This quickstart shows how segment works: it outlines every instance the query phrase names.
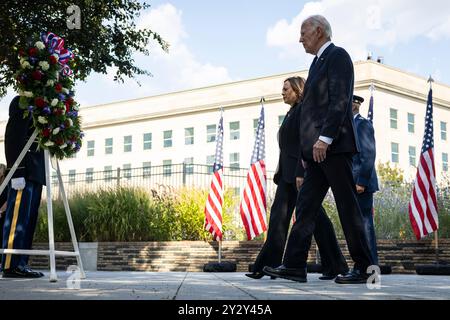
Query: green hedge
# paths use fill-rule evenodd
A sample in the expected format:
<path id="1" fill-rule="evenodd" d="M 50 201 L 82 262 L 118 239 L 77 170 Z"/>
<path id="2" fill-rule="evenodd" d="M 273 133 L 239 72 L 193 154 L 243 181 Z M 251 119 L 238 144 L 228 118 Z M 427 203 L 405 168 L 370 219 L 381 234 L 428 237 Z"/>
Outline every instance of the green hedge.
<path id="1" fill-rule="evenodd" d="M 374 222 L 377 239 L 398 239 L 411 240 L 415 239 L 409 218 L 408 207 L 412 190 L 412 184 L 390 184 L 386 183 L 382 185 L 381 190 L 374 194 Z M 450 188 L 438 188 L 437 192 L 438 212 L 439 227 L 438 234 L 440 238 L 450 238 Z M 334 200 L 330 192 L 326 198 L 323 204 L 327 212 L 335 227 L 338 238 L 344 239 L 344 237 Z"/>
<path id="2" fill-rule="evenodd" d="M 211 235 L 203 229 L 204 219 L 204 208 L 208 193 L 208 190 L 178 189 L 180 190 L 169 189 L 161 191 L 152 190 L 150 194 L 143 189 L 122 187 L 115 189 L 108 189 L 74 195 L 69 201 L 72 216 L 77 237 L 81 241 L 160 241 L 183 240 L 211 240 Z M 224 208 L 223 227 L 225 239 L 243 239 L 244 232 L 233 215 L 238 205 L 239 201 L 233 194 L 231 190 L 226 190 L 224 197 Z M 53 201 L 55 241 L 70 241 L 70 234 L 62 201 Z M 46 203 L 42 203 L 40 210 L 40 215 L 34 241 L 48 241 L 47 212 Z"/>
<path id="3" fill-rule="evenodd" d="M 204 219 L 204 206 L 209 190 L 187 189 L 168 189 L 158 192 L 153 190 L 149 193 L 143 189 L 122 187 L 117 189 L 110 189 L 75 195 L 69 201 L 76 233 L 79 241 L 161 241 L 184 240 L 211 240 L 211 235 L 203 229 Z M 405 184 L 383 184 L 381 190 L 375 194 L 374 200 L 375 214 L 374 218 L 377 237 L 381 239 L 415 239 L 408 216 L 408 207 L 412 186 Z M 239 198 L 233 195 L 231 189 L 225 192 L 223 227 L 225 240 L 245 240 L 246 238 L 239 214 Z M 439 237 L 450 238 L 450 188 L 438 189 L 439 226 Z M 71 241 L 62 201 L 53 201 L 55 228 L 55 241 Z M 344 238 L 333 197 L 330 191 L 323 204 L 335 227 L 338 238 Z M 34 241 L 48 241 L 46 204 L 42 203 L 40 216 Z M 265 237 L 261 235 L 256 239 L 261 240 Z M 268 205 L 270 206 L 272 201 L 269 196 Z"/>

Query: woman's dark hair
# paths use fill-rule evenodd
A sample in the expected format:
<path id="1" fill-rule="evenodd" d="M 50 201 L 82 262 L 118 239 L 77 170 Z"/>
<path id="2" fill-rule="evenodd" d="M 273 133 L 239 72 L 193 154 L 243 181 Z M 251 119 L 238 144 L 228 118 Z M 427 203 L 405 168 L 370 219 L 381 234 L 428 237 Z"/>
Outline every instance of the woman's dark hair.
<path id="1" fill-rule="evenodd" d="M 301 100 L 303 96 L 303 92 L 305 83 L 305 79 L 303 77 L 295 76 L 294 77 L 290 77 L 285 80 L 284 82 L 288 81 L 290 84 L 295 93 L 297 94 L 298 98 L 297 102 Z"/>

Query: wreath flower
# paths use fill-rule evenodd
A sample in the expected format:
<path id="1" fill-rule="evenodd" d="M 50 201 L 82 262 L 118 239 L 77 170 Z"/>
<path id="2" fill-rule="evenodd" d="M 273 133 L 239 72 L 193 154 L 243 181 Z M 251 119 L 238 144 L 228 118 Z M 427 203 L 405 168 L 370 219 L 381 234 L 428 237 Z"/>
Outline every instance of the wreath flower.
<path id="1" fill-rule="evenodd" d="M 73 64 L 74 53 L 64 47 L 64 39 L 52 33 L 42 33 L 39 40 L 32 47 L 18 50 L 20 68 L 15 74 L 16 82 L 16 88 L 20 96 L 19 105 L 24 111 L 24 117 L 32 117 L 34 126 L 38 131 L 38 141 L 40 148 L 49 150 L 51 155 L 61 160 L 72 156 L 81 149 L 83 134 L 81 127 L 81 119 L 79 115 L 79 105 L 74 99 L 74 82 L 72 69 L 69 64 Z"/>

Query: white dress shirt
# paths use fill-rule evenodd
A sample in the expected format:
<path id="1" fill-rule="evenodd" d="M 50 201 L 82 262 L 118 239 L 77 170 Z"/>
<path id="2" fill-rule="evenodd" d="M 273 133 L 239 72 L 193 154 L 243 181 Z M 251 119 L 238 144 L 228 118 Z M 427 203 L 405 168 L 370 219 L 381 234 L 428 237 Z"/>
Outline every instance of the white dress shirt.
<path id="1" fill-rule="evenodd" d="M 318 52 L 316 56 L 318 61 L 320 57 L 326 49 L 328 46 L 332 44 L 332 41 L 329 41 L 322 45 Z M 321 136 L 319 136 L 319 140 L 320 140 L 328 144 L 329 146 L 333 141 L 333 139 L 329 137 Z"/>

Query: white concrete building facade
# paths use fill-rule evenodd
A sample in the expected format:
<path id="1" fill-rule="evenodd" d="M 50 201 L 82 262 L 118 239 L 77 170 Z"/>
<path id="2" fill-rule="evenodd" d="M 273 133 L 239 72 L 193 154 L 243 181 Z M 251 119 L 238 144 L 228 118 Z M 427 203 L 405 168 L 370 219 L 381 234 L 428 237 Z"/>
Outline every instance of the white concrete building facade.
<path id="1" fill-rule="evenodd" d="M 80 112 L 85 133 L 83 146 L 76 157 L 61 161 L 62 174 L 86 174 L 95 171 L 150 167 L 181 163 L 212 164 L 214 160 L 215 146 L 214 137 L 220 114 L 220 106 L 224 108 L 224 166 L 248 168 L 254 143 L 254 130 L 260 111 L 260 98 L 265 96 L 266 144 L 266 163 L 268 172 L 276 169 L 279 153 L 277 139 L 278 129 L 289 107 L 282 102 L 281 91 L 284 79 L 294 75 L 307 77 L 307 71 L 295 72 L 235 82 L 161 95 L 82 108 Z M 374 121 L 377 149 L 377 162 L 388 162 L 401 168 L 409 180 L 414 178 L 421 148 L 424 126 L 424 117 L 429 86 L 426 79 L 373 61 L 355 62 L 355 93 L 365 98 L 361 111 L 362 116 L 367 116 L 370 94 L 369 87 L 373 83 L 376 89 L 374 93 Z M 436 174 L 439 182 L 448 173 L 450 150 L 450 86 L 434 82 L 433 88 L 435 156 Z M 4 150 L 4 134 L 6 121 L 0 123 L 0 161 L 5 163 Z"/>

